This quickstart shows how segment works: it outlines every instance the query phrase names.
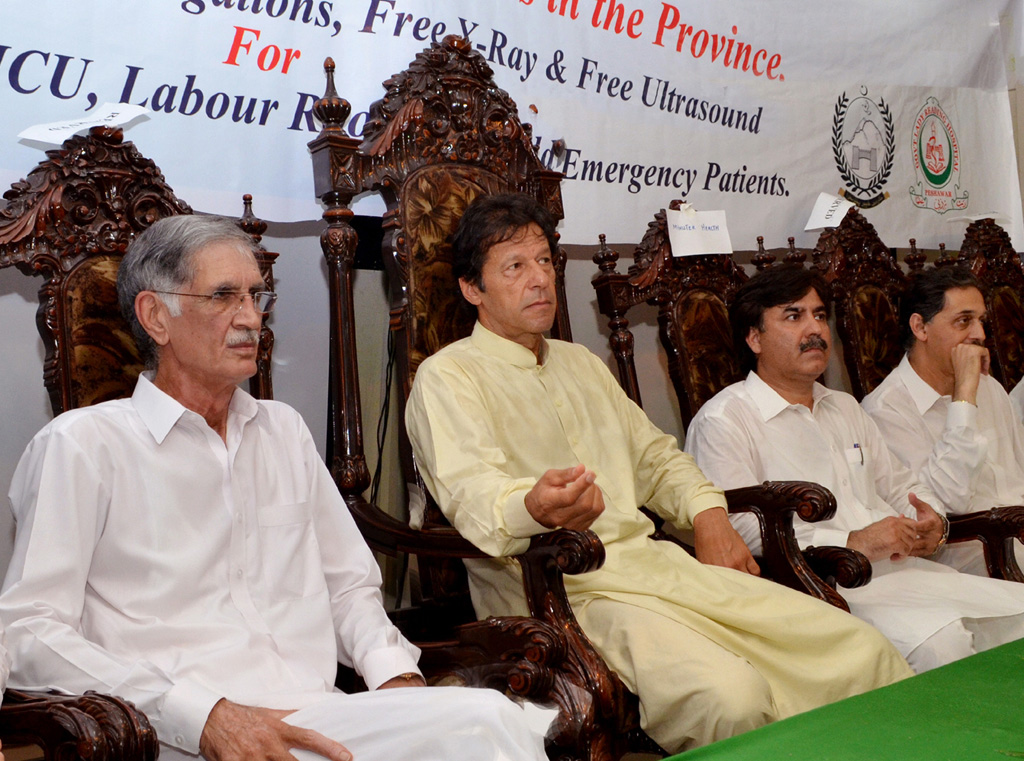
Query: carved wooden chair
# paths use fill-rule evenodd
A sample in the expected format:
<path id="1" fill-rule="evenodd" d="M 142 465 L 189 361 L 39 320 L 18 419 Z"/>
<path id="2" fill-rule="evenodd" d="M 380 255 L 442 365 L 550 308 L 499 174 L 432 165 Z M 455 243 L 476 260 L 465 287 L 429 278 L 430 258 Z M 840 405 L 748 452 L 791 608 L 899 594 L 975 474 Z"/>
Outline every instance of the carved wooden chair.
<path id="1" fill-rule="evenodd" d="M 634 340 L 627 317 L 629 310 L 645 302 L 658 307 L 659 336 L 668 358 L 669 371 L 685 426 L 705 402 L 728 385 L 742 379 L 728 316 L 728 306 L 748 276 L 730 255 L 672 257 L 664 209 L 656 215 L 634 253 L 634 262 L 625 274 L 615 271 L 619 255 L 606 247 L 602 235 L 601 246 L 594 259 L 600 269 L 592 282 L 597 294 L 599 312 L 609 318 L 610 342 L 622 385 L 630 399 L 642 406 L 634 361 Z M 826 520 L 835 513 L 834 496 L 815 484 L 780 482 L 726 491 L 730 512 L 752 512 L 761 526 L 763 553 L 759 560 L 766 577 L 815 596 L 841 608 L 849 609 L 834 586 L 857 587 L 870 580 L 870 563 L 860 554 L 845 548 L 823 547 L 800 552 L 792 531 L 793 513 L 806 521 Z M 776 257 L 764 250 L 761 239 L 755 262 L 759 269 L 770 266 Z M 790 262 L 801 262 L 804 255 L 794 249 L 790 238 L 790 248 L 783 258 Z"/>
<path id="2" fill-rule="evenodd" d="M 813 264 L 829 283 L 836 312 L 837 332 L 855 395 L 859 400 L 872 391 L 899 363 L 904 355 L 899 336 L 899 301 L 912 276 L 924 269 L 924 258 L 912 240 L 907 262 L 911 274 L 906 275 L 872 226 L 855 207 L 849 210 L 838 227 L 824 230 L 813 253 Z M 1024 274 L 1006 235 L 989 219 L 968 227 L 969 237 L 958 259 L 944 256 L 941 266 L 971 266 L 978 273 L 988 273 L 983 285 L 999 294 L 994 301 L 990 292 L 987 298 L 989 312 L 997 311 L 1004 327 L 1005 346 L 1002 356 L 1007 357 L 1007 366 L 1018 360 L 1024 326 L 1021 297 Z M 1024 577 L 1015 560 L 1012 545 L 1015 537 L 1024 537 L 1024 507 L 1003 507 L 951 518 L 950 542 L 982 541 L 988 570 L 991 577 L 1024 581 Z M 994 358 L 998 340 L 988 337 Z M 1006 286 L 997 278 L 1006 278 Z"/>
<path id="3" fill-rule="evenodd" d="M 419 54 L 408 68 L 385 82 L 386 95 L 372 106 L 361 142 L 343 131 L 350 106 L 336 94 L 333 61 L 326 61 L 327 91 L 313 111 L 324 127 L 311 146 L 317 195 L 324 205 L 327 227 L 320 240 L 329 266 L 331 344 L 328 461 L 338 486 L 370 545 L 379 552 L 414 555 L 420 571 L 420 591 L 412 605 L 395 613 L 396 622 L 425 651 L 421 663 L 431 682 L 444 681 L 495 687 L 515 696 L 558 705 L 561 713 L 547 747 L 552 759 L 617 759 L 629 748 L 656 749 L 639 729 L 638 701 L 598 656 L 575 620 L 562 583 L 562 573 L 582 573 L 602 565 L 604 549 L 593 532 L 558 531 L 534 539 L 529 552 L 519 557 L 531 617 L 475 619 L 461 558 L 487 557 L 447 524 L 418 477 L 403 425 L 405 400 L 421 359 L 470 332 L 474 317 L 462 310 L 447 239 L 467 205 L 479 194 L 503 191 L 528 192 L 561 219 L 560 175 L 543 168 L 531 144 L 531 126 L 521 123 L 514 102 L 494 82 L 487 61 L 463 38 L 449 37 Z M 410 528 L 407 515 L 391 516 L 363 496 L 370 483 L 363 446 L 352 289 L 356 236 L 349 223 L 351 198 L 366 191 L 380 192 L 386 201 L 383 254 L 390 281 L 392 338 L 395 346 L 399 397 L 400 454 L 412 497 L 427 502 L 422 528 Z M 556 255 L 559 308 L 553 335 L 570 339 L 563 282 L 565 254 Z"/>
<path id="4" fill-rule="evenodd" d="M 813 253 L 813 267 L 819 270 L 830 288 L 834 307 L 837 333 L 842 343 L 844 361 L 849 374 L 853 395 L 859 400 L 875 389 L 902 359 L 899 336 L 899 298 L 907 284 L 907 279 L 898 262 L 879 238 L 872 225 L 853 207 L 845 215 L 838 228 L 829 228 L 822 232 Z"/>
<path id="5" fill-rule="evenodd" d="M 988 331 L 987 342 L 991 357 L 991 372 L 1009 392 L 1024 376 L 1024 272 L 1019 255 L 1014 251 L 1008 234 L 993 219 L 982 219 L 969 224 L 957 261 L 960 266 L 968 267 L 983 285 L 988 315 Z"/>
<path id="6" fill-rule="evenodd" d="M 167 216 L 192 213 L 188 205 L 176 198 L 155 163 L 141 155 L 131 142 L 124 142 L 121 129 L 93 128 L 88 136 L 71 137 L 3 195 L 7 205 L 0 209 L 0 268 L 14 265 L 26 274 L 42 276 L 37 324 L 45 348 L 44 377 L 54 415 L 71 409 L 130 395 L 143 365 L 128 326 L 117 307 L 116 271 L 130 241 L 153 222 Z M 149 761 L 157 756 L 157 740 L 146 717 L 123 700 L 98 694 L 68 697 L 8 690 L 0 708 L 0 733 L 5 749 L 21 742 L 41 745 L 47 758 L 126 759 Z M 259 371 L 249 388 L 259 398 L 271 397 L 270 354 L 274 336 L 264 325 L 260 344 Z M 239 225 L 259 241 L 267 225 L 253 216 L 248 195 Z M 271 266 L 276 254 L 263 251 L 258 257 L 268 288 L 273 286 Z"/>

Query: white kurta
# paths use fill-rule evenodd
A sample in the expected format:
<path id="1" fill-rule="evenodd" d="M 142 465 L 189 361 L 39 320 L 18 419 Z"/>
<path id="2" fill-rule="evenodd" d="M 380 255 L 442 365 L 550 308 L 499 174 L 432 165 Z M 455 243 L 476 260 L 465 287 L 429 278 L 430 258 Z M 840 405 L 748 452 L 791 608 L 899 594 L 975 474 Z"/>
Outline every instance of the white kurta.
<path id="1" fill-rule="evenodd" d="M 1024 504 L 1024 428 L 1017 419 L 1008 395 L 997 380 L 987 375 L 981 376 L 976 406 L 965 402 L 952 403 L 950 395 L 941 396 L 915 372 L 906 355 L 898 367 L 861 404 L 876 423 L 892 453 L 955 514 L 985 510 L 994 506 Z"/>
<path id="2" fill-rule="evenodd" d="M 705 404 L 691 423 L 685 446 L 706 473 L 725 488 L 747 486 L 767 480 L 803 479 L 819 483 L 834 492 L 838 506 L 834 519 L 810 525 L 796 520 L 796 534 L 801 547 L 831 545 L 846 546 L 849 533 L 899 513 L 917 519 L 907 495 L 912 492 L 941 512 L 942 506 L 889 452 L 877 427 L 850 395 L 815 384 L 813 411 L 802 405 L 791 405 L 752 371 L 745 380 L 729 386 Z M 941 564 L 918 557 L 899 562 L 879 561 L 873 563 L 873 580 L 863 588 L 842 590 L 853 612 L 882 630 L 905 656 L 942 628 L 963 618 L 991 619 L 1024 614 L 1024 585 L 963 574 Z"/>
<path id="3" fill-rule="evenodd" d="M 95 690 L 129 699 L 149 717 L 163 745 L 161 758 L 180 758 L 196 753 L 209 710 L 222 697 L 244 704 L 296 710 L 327 699 L 365 734 L 400 734 L 402 722 L 385 709 L 387 692 L 372 699 L 333 693 L 337 661 L 354 666 L 372 689 L 400 673 L 415 671 L 419 652 L 390 622 L 381 604 L 379 569 L 347 510 L 298 413 L 280 402 L 257 401 L 239 389 L 231 399 L 226 443 L 199 417 L 141 377 L 132 398 L 65 413 L 48 424 L 30 443 L 16 471 L 10 494 L 18 529 L 0 606 L 14 662 L 11 684 L 25 688 L 57 687 L 74 693 Z M 421 706 L 437 720 L 437 732 L 461 721 L 457 708 L 432 688 L 421 693 Z M 533 752 L 519 758 L 542 759 L 538 739 Z"/>
<path id="4" fill-rule="evenodd" d="M 1017 419 L 1024 425 L 1024 378 L 1011 390 L 1009 395 L 1015 411 Z"/>
<path id="5" fill-rule="evenodd" d="M 666 749 L 675 750 L 715 738 L 709 711 L 719 701 L 767 694 L 765 706 L 747 706 L 765 720 L 798 712 L 892 681 L 909 673 L 905 665 L 874 631 L 821 601 L 734 570 L 702 565 L 675 544 L 650 540 L 653 524 L 636 509 L 643 504 L 684 529 L 701 510 L 725 505 L 723 495 L 678 448 L 674 439 L 658 430 L 624 393 L 603 363 L 583 346 L 548 340 L 542 364 L 527 348 L 494 335 L 478 323 L 471 337 L 448 346 L 420 365 L 408 404 L 407 425 L 421 473 L 449 520 L 464 536 L 496 559 L 468 562 L 474 603 L 480 616 L 526 612 L 519 565 L 508 556 L 525 551 L 532 535 L 548 530 L 533 520 L 523 505 L 526 494 L 546 470 L 584 464 L 595 472 L 606 509 L 592 526 L 606 546 L 606 562 L 600 570 L 564 579 L 573 609 L 591 641 L 640 699 L 645 727 Z M 730 684 L 735 672 L 743 671 L 743 683 Z"/>
<path id="6" fill-rule="evenodd" d="M 1009 397 L 1000 383 L 990 376 L 981 375 L 976 406 L 966 402 L 953 403 L 949 395 L 940 395 L 919 376 L 905 355 L 900 364 L 861 404 L 878 426 L 891 452 L 955 514 L 983 511 L 996 506 L 1024 504 L 1024 428 Z M 988 575 L 979 542 L 947 546 L 935 558 L 953 567 L 981 575 Z M 1018 563 L 1024 567 L 1024 546 L 1015 541 L 1015 552 Z"/>

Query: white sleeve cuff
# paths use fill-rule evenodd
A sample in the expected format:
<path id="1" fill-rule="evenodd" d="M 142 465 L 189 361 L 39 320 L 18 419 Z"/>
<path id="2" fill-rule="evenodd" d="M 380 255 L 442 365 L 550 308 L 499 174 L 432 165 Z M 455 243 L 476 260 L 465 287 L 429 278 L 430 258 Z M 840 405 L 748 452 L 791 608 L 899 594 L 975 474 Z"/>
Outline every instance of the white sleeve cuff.
<path id="1" fill-rule="evenodd" d="M 947 414 L 946 427 L 948 429 L 966 428 L 975 429 L 977 424 L 977 416 L 978 410 L 977 406 L 966 401 L 954 401 L 949 405 Z"/>
<path id="2" fill-rule="evenodd" d="M 376 649 L 368 653 L 361 663 L 362 671 L 361 675 L 370 690 L 375 690 L 382 684 L 395 676 L 405 673 L 421 673 L 417 665 L 419 650 L 410 644 L 410 650 L 400 645 Z"/>
<path id="3" fill-rule="evenodd" d="M 198 754 L 200 739 L 209 715 L 215 704 L 225 696 L 190 681 L 183 681 L 175 684 L 164 696 L 159 722 L 154 722 L 158 737 L 161 742 L 192 754 Z"/>

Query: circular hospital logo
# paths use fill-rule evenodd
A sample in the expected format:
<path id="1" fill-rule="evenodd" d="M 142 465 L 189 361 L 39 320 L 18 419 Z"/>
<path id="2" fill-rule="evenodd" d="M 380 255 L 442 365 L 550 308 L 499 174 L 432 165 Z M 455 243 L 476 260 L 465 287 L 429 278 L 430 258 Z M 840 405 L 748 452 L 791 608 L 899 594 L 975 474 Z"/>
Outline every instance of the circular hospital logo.
<path id="1" fill-rule="evenodd" d="M 883 98 L 876 102 L 867 96 L 867 89 L 862 87 L 859 96 L 850 99 L 845 92 L 837 101 L 834 112 L 832 142 L 834 156 L 837 168 L 845 184 L 838 193 L 864 209 L 876 206 L 889 196 L 882 189 L 891 174 L 895 141 L 892 115 Z"/>
<path id="2" fill-rule="evenodd" d="M 940 213 L 953 209 L 967 209 L 969 192 L 960 188 L 959 181 L 961 158 L 959 144 L 952 124 L 936 98 L 929 97 L 915 119 L 912 134 L 912 152 L 917 181 L 909 190 L 913 203 L 920 208 L 927 208 Z"/>

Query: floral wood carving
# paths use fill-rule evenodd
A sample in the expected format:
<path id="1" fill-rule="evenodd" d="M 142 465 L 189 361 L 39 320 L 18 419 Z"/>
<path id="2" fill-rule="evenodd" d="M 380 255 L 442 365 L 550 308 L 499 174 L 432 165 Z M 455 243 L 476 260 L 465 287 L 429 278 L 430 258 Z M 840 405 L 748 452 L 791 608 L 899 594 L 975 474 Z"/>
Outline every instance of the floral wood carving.
<path id="1" fill-rule="evenodd" d="M 141 155 L 132 143 L 125 143 L 120 128 L 94 128 L 88 137 L 76 136 L 69 139 L 61 148 L 47 151 L 46 158 L 26 178 L 15 183 L 3 196 L 9 203 L 0 213 L 0 266 L 16 265 L 28 270 L 71 269 L 81 257 L 101 253 L 123 254 L 132 238 L 159 218 L 192 212 L 188 205 L 176 198 L 155 163 Z"/>
<path id="2" fill-rule="evenodd" d="M 1024 274 L 1019 255 L 1014 251 L 1008 233 L 992 219 L 981 219 L 968 226 L 957 263 L 961 266 L 969 267 L 982 284 L 985 295 L 989 321 L 987 342 L 992 357 L 991 372 L 1008 390 L 1013 388 L 1024 375 Z"/>
<path id="3" fill-rule="evenodd" d="M 159 750 L 157 738 L 147 718 L 130 704 L 117 698 L 91 693 L 79 696 L 7 690 L 0 712 L 0 734 L 3 738 L 5 751 L 24 743 L 40 745 L 48 759 L 91 761 L 155 761 Z"/>

